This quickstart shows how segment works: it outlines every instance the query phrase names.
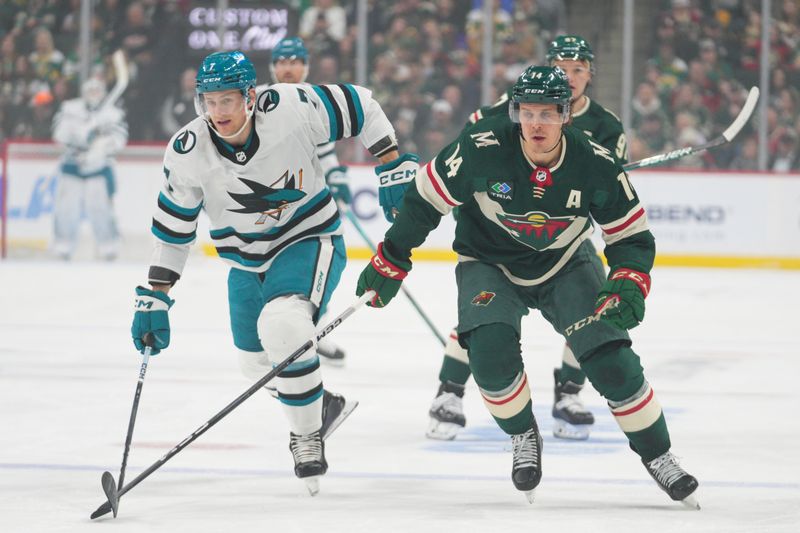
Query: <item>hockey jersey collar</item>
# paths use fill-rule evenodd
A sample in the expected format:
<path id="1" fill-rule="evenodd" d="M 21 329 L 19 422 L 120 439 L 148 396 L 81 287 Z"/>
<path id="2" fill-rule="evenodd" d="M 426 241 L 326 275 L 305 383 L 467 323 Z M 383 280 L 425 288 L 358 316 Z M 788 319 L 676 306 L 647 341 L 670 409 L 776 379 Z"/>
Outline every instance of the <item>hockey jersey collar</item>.
<path id="1" fill-rule="evenodd" d="M 256 153 L 260 145 L 260 141 L 255 126 L 255 117 L 252 117 L 253 125 L 250 136 L 243 147 L 235 147 L 230 144 L 219 137 L 210 125 L 207 125 L 211 139 L 217 149 L 218 153 L 230 161 L 238 165 L 246 165 Z"/>

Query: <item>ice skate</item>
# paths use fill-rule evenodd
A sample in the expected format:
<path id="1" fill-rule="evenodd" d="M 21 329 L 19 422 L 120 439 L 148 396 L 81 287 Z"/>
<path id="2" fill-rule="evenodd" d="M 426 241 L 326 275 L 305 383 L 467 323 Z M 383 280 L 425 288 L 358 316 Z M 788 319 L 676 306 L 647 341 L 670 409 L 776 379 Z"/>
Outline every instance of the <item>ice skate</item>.
<path id="1" fill-rule="evenodd" d="M 583 385 L 578 385 L 570 381 L 561 382 L 559 369 L 554 369 L 554 376 L 555 384 L 552 414 L 554 420 L 553 435 L 558 438 L 573 440 L 588 440 L 594 420 L 594 416 L 583 404 L 578 395 Z"/>
<path id="2" fill-rule="evenodd" d="M 322 425 L 319 432 L 323 441 L 327 439 L 341 424 L 352 412 L 358 405 L 358 401 L 351 401 L 347 400 L 341 395 L 325 390 L 323 395 L 322 418 Z"/>
<path id="3" fill-rule="evenodd" d="M 542 439 L 534 420 L 534 427 L 522 434 L 511 435 L 513 456 L 512 475 L 512 480 L 516 489 L 524 492 L 529 503 L 534 503 L 535 490 L 541 480 L 542 472 L 541 465 Z"/>
<path id="4" fill-rule="evenodd" d="M 466 421 L 463 411 L 462 399 L 464 392 L 464 386 L 447 381 L 441 385 L 429 411 L 430 421 L 426 437 L 437 440 L 453 440 L 461 429 L 465 427 Z"/>
<path id="5" fill-rule="evenodd" d="M 696 478 L 687 473 L 684 469 L 680 467 L 677 458 L 669 451 L 654 459 L 648 462 L 643 461 L 648 472 L 651 476 L 657 482 L 658 486 L 668 494 L 672 500 L 679 501 L 690 508 L 699 510 L 700 506 L 695 496 L 695 492 L 698 486 L 698 482 Z"/>
<path id="6" fill-rule="evenodd" d="M 306 435 L 297 435 L 290 432 L 290 440 L 289 447 L 294 459 L 295 465 L 294 469 L 296 476 L 304 481 L 311 496 L 315 496 L 319 491 L 319 478 L 326 473 L 328 467 L 324 453 L 324 444 L 319 431 Z"/>
<path id="7" fill-rule="evenodd" d="M 344 365 L 346 353 L 343 349 L 327 338 L 322 338 L 317 345 L 317 354 L 321 357 L 321 361 L 332 366 L 342 366 Z"/>

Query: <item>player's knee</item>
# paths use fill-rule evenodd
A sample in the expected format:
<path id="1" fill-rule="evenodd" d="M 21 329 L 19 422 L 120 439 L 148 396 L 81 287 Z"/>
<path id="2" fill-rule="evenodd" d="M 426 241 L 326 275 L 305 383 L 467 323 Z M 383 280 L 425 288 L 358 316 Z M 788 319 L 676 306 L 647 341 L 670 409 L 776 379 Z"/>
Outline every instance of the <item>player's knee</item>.
<path id="1" fill-rule="evenodd" d="M 608 342 L 592 350 L 581 359 L 581 367 L 596 390 L 605 398 L 612 401 L 620 401 L 634 396 L 641 388 L 644 382 L 643 370 L 638 356 L 630 347 L 629 340 Z"/>
<path id="2" fill-rule="evenodd" d="M 264 376 L 272 369 L 272 365 L 267 355 L 264 351 L 260 351 L 252 352 L 238 349 L 238 358 L 240 369 L 243 375 L 252 380 L 257 380 Z"/>
<path id="3" fill-rule="evenodd" d="M 470 368 L 479 387 L 488 390 L 500 390 L 508 386 L 522 370 L 521 351 L 518 334 L 512 326 L 501 323 L 495 323 L 480 326 L 461 336 L 468 347 Z"/>
<path id="4" fill-rule="evenodd" d="M 314 305 L 306 299 L 297 295 L 289 295 L 276 298 L 267 303 L 260 314 L 257 323 L 258 333 L 263 347 L 273 363 L 278 363 L 294 352 L 308 340 L 315 337 L 315 328 L 313 320 Z M 315 352 L 311 350 L 297 360 L 313 357 Z"/>

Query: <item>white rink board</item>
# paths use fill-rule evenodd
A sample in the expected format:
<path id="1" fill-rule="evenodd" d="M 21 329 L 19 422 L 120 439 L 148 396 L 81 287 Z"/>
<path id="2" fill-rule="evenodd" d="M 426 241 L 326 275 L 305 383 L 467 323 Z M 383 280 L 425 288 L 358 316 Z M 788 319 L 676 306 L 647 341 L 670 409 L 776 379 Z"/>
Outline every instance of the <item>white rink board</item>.
<path id="1" fill-rule="evenodd" d="M 631 180 L 648 212 L 651 229 L 656 237 L 658 253 L 682 256 L 800 257 L 800 175 L 781 176 L 755 173 L 726 173 L 722 174 L 662 171 L 631 172 Z M 57 184 L 57 159 L 53 157 L 27 158 L 9 160 L 8 219 L 7 233 L 11 248 L 27 243 L 42 248 L 51 240 L 53 200 Z M 150 239 L 150 221 L 163 175 L 160 149 L 153 148 L 151 157 L 120 157 L 116 166 L 118 191 L 115 203 L 120 230 L 126 243 L 147 243 Z M 377 180 L 370 165 L 353 165 L 350 169 L 354 199 L 353 210 L 373 242 L 379 242 L 388 226 L 377 203 Z M 453 217 L 445 217 L 421 248 L 433 250 L 450 250 L 455 226 Z M 363 248 L 365 243 L 350 224 L 344 224 L 347 246 Z M 210 244 L 207 220 L 202 216 L 198 243 Z M 601 243 L 598 231 L 594 240 Z"/>

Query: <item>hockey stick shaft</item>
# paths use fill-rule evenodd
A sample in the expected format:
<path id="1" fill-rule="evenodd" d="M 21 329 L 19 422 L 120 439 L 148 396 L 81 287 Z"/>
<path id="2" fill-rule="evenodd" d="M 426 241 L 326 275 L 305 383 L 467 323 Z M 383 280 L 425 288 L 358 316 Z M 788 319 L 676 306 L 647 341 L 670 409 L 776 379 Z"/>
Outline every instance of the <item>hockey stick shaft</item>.
<path id="1" fill-rule="evenodd" d="M 151 346 L 147 345 L 145 348 L 140 369 L 127 431 L 125 444 L 120 472 L 118 483 L 118 490 L 121 490 L 124 485 L 124 479 L 133 433 L 135 423 L 140 399 L 148 363 L 152 350 Z"/>
<path id="2" fill-rule="evenodd" d="M 440 334 L 431 320 L 424 311 L 405 285 L 401 285 L 401 289 L 419 315 L 443 347 L 446 343 L 445 338 Z M 345 205 L 339 204 L 340 209 L 345 215 L 362 238 L 373 254 L 378 251 L 352 211 Z"/>
<path id="3" fill-rule="evenodd" d="M 674 150 L 666 153 L 653 156 L 634 162 L 623 165 L 623 170 L 628 171 L 658 165 L 685 157 L 695 153 L 707 150 L 732 141 L 747 122 L 752 115 L 758 100 L 760 92 L 758 88 L 754 86 L 750 90 L 746 100 L 742 108 L 737 116 L 728 128 L 718 137 L 706 143 L 693 147 L 687 147 Z"/>
<path id="4" fill-rule="evenodd" d="M 332 321 L 316 333 L 315 339 L 310 339 L 261 378 L 234 400 L 208 420 L 125 486 L 118 490 L 117 498 L 121 497 L 162 466 L 169 460 L 198 438 L 265 385 L 296 360 L 314 346 L 315 340 L 319 341 L 326 336 L 359 308 L 375 296 L 375 292 L 370 290 L 366 292 Z M 96 518 L 112 511 L 112 504 L 107 501 L 100 506 L 90 517 Z"/>
<path id="5" fill-rule="evenodd" d="M 116 79 L 115 84 L 103 102 L 103 106 L 113 106 L 126 89 L 129 82 L 129 76 L 127 62 L 123 51 L 119 49 L 112 54 L 112 66 L 113 64 Z"/>

